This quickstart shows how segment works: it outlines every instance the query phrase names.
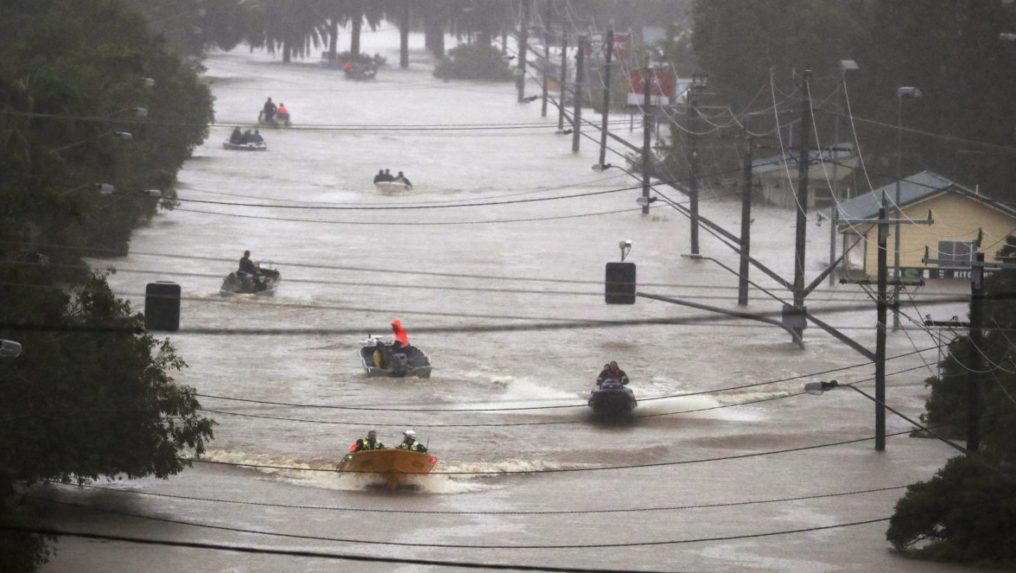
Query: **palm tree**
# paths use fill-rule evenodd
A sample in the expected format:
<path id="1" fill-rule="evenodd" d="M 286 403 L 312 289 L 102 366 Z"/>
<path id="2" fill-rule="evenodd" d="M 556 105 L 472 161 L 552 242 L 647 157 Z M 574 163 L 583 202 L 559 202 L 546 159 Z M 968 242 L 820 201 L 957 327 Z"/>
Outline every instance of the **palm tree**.
<path id="1" fill-rule="evenodd" d="M 284 63 L 289 63 L 294 55 L 300 57 L 307 55 L 313 47 L 319 47 L 323 36 L 321 10 L 316 6 L 303 0 L 257 0 L 253 11 L 252 24 L 248 33 L 248 42 L 252 48 L 266 48 L 270 53 L 274 54 L 281 49 Z"/>

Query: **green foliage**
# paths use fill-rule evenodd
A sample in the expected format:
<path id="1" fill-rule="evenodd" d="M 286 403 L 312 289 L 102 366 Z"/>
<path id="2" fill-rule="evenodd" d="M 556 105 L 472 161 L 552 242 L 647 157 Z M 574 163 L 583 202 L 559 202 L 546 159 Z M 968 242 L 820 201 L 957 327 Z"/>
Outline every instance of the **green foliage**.
<path id="1" fill-rule="evenodd" d="M 212 421 L 200 416 L 193 389 L 175 384 L 171 375 L 185 365 L 170 344 L 143 333 L 142 318 L 112 294 L 103 276 L 93 276 L 78 257 L 89 250 L 123 245 L 139 222 L 154 215 L 159 205 L 171 208 L 176 172 L 204 136 L 212 116 L 210 93 L 193 71 L 147 34 L 143 19 L 114 0 L 11 0 L 0 3 L 0 111 L 0 173 L 0 264 L 0 338 L 15 338 L 26 349 L 20 358 L 0 360 L 0 523 L 31 524 L 31 513 L 18 502 L 17 487 L 44 479 L 68 481 L 175 474 L 212 438 Z M 48 552 L 43 537 L 0 534 L 0 571 L 30 571 L 43 562 Z M 92 182 L 112 182 L 117 192 L 107 196 L 96 194 Z M 169 198 L 160 202 L 140 193 L 148 188 L 159 188 Z M 114 132 L 131 132 L 132 141 L 121 141 Z M 146 108 L 148 117 L 138 117 L 135 108 Z"/>
<path id="2" fill-rule="evenodd" d="M 897 550 L 905 551 L 915 556 L 940 561 L 963 562 L 1011 566 L 1016 565 L 1016 480 L 999 474 L 968 458 L 959 457 L 951 460 L 929 482 L 922 482 L 909 486 L 906 496 L 898 501 L 886 537 Z"/>
<path id="3" fill-rule="evenodd" d="M 435 67 L 434 76 L 443 79 L 458 79 L 496 81 L 511 81 L 514 77 L 511 68 L 501 55 L 500 51 L 488 44 L 462 44 L 448 52 L 448 57 L 440 61 Z"/>

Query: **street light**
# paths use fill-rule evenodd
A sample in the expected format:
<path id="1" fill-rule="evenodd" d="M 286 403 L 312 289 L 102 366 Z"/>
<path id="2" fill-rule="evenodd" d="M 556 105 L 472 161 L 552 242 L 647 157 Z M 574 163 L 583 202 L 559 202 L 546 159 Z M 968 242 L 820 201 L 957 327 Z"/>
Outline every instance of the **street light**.
<path id="1" fill-rule="evenodd" d="M 894 270 L 896 283 L 895 289 L 898 293 L 901 276 L 900 262 L 901 228 L 900 220 L 902 216 L 901 201 L 902 157 L 902 103 L 904 98 L 920 98 L 923 94 L 919 88 L 911 86 L 901 86 L 896 89 L 897 103 L 897 155 L 896 159 L 897 167 L 895 190 L 895 204 L 896 220 L 894 226 Z M 893 308 L 893 331 L 900 329 L 899 310 L 898 303 Z"/>
<path id="2" fill-rule="evenodd" d="M 806 393 L 814 395 L 820 395 L 827 391 L 839 388 L 848 388 L 860 394 L 875 403 L 879 407 L 886 409 L 912 425 L 961 452 L 967 455 L 970 453 L 967 449 L 937 434 L 930 429 L 898 411 L 871 395 L 863 391 L 851 384 L 840 385 L 836 379 L 829 381 L 825 381 L 806 383 L 804 389 Z"/>
<path id="3" fill-rule="evenodd" d="M 12 340 L 0 339 L 0 358 L 16 358 L 21 354 L 22 350 L 21 344 Z"/>
<path id="4" fill-rule="evenodd" d="M 68 149 L 80 146 L 86 143 L 100 139 L 104 137 L 114 137 L 123 141 L 133 141 L 133 135 L 130 131 L 116 130 L 105 132 L 90 138 L 53 149 L 57 154 Z"/>

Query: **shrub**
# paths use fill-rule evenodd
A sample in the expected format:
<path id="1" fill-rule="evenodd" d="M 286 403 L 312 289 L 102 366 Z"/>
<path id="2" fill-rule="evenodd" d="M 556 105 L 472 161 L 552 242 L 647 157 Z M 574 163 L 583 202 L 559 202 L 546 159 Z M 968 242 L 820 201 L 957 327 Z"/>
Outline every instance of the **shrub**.
<path id="1" fill-rule="evenodd" d="M 495 81 L 510 81 L 515 77 L 508 63 L 502 56 L 499 50 L 489 45 L 479 44 L 465 44 L 448 51 L 448 57 L 442 59 L 435 67 L 434 74 L 437 78 Z"/>

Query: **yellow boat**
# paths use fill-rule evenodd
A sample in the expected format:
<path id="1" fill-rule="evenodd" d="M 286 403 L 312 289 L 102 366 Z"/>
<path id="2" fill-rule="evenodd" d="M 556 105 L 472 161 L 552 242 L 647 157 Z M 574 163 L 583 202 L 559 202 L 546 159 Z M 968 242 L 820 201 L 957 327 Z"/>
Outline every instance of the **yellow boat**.
<path id="1" fill-rule="evenodd" d="M 433 467 L 437 462 L 437 458 L 427 453 L 416 452 L 404 449 L 387 449 L 365 450 L 347 454 L 337 467 L 337 471 L 344 472 L 376 475 L 382 477 L 389 487 L 397 487 L 408 475 L 422 475 L 430 473 Z"/>

